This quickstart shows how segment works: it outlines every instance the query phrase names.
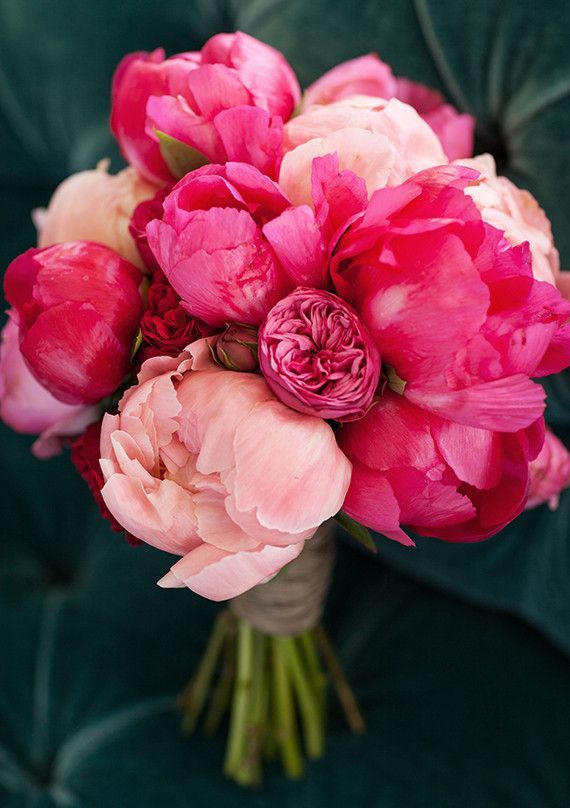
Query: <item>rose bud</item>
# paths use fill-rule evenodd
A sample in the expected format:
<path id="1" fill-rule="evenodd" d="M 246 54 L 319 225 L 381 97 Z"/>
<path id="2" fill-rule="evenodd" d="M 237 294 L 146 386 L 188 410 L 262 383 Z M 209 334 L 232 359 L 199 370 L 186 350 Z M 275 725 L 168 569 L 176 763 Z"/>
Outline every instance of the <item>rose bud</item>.
<path id="1" fill-rule="evenodd" d="M 547 428 L 543 446 L 537 457 L 530 464 L 530 487 L 526 509 L 531 509 L 547 502 L 550 509 L 555 510 L 558 506 L 560 493 L 570 485 L 570 454 L 564 444 Z"/>
<path id="2" fill-rule="evenodd" d="M 41 212 L 38 218 L 38 247 L 42 248 L 58 243 L 79 240 L 92 241 L 108 246 L 124 258 L 139 267 L 144 266 L 129 228 L 131 217 L 137 205 L 153 196 L 156 189 L 142 178 L 134 168 L 127 168 L 114 175 L 107 174 L 106 161 L 101 161 L 96 170 L 83 171 L 66 178 L 55 191 L 46 210 Z"/>
<path id="3" fill-rule="evenodd" d="M 4 281 L 5 295 L 18 315 L 20 346 L 22 355 L 38 381 L 55 397 L 68 404 L 93 404 L 112 393 L 123 381 L 129 368 L 131 349 L 139 323 L 142 305 L 139 289 L 141 275 L 138 269 L 106 246 L 90 242 L 76 241 L 41 249 L 31 249 L 16 258 L 7 269 Z"/>
<path id="4" fill-rule="evenodd" d="M 261 326 L 259 336 L 259 356 L 261 369 L 270 388 L 281 401 L 297 411 L 327 419 L 349 421 L 363 417 L 371 405 L 379 382 L 380 368 L 380 355 L 371 337 L 353 309 L 340 298 L 323 290 L 299 288 L 274 306 Z"/>
<path id="5" fill-rule="evenodd" d="M 258 332 L 255 327 L 242 324 L 230 324 L 216 342 L 214 350 L 218 363 L 230 370 L 246 372 L 255 372 L 259 367 L 258 354 Z"/>

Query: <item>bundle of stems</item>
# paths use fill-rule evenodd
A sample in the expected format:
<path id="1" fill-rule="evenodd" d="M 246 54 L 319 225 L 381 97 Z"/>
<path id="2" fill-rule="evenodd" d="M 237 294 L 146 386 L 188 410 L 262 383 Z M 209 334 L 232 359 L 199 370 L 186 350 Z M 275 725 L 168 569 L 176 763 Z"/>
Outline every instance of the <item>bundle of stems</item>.
<path id="1" fill-rule="evenodd" d="M 298 779 L 304 774 L 305 759 L 318 759 L 324 755 L 328 685 L 336 692 L 350 728 L 355 733 L 365 732 L 365 722 L 342 667 L 324 630 L 320 625 L 295 635 L 265 635 L 226 608 L 218 615 L 209 641 L 195 675 L 181 696 L 180 705 L 183 712 L 183 730 L 193 732 L 201 725 L 206 735 L 213 735 L 219 729 L 226 714 L 230 714 L 229 731 L 223 774 L 243 786 L 261 785 L 264 760 L 280 759 L 285 773 L 289 778 Z"/>

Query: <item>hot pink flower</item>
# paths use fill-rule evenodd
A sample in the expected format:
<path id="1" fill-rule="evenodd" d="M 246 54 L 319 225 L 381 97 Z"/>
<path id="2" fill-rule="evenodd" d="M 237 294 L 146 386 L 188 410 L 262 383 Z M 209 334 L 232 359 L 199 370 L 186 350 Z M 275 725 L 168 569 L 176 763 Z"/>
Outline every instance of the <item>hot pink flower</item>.
<path id="1" fill-rule="evenodd" d="M 323 106 L 314 106 L 292 119 L 285 127 L 285 154 L 281 166 L 279 182 L 285 193 L 294 204 L 311 204 L 310 167 L 315 157 L 334 153 L 338 155 L 340 169 L 349 170 L 364 180 L 369 194 L 380 188 L 399 184 L 422 169 L 447 163 L 441 144 L 432 130 L 411 107 L 395 99 L 388 101 L 376 98 L 361 96 Z"/>
<path id="2" fill-rule="evenodd" d="M 183 557 L 159 583 L 164 587 L 185 586 L 214 601 L 231 598 L 265 580 L 298 555 L 320 524 L 340 510 L 350 481 L 350 465 L 338 447 L 332 430 L 324 421 L 294 412 L 275 399 L 260 375 L 228 372 L 214 364 L 205 341 L 195 343 L 179 359 L 153 358 L 143 365 L 138 384 L 125 393 L 117 415 L 105 415 L 101 441 L 101 465 L 106 482 L 101 494 L 111 513 L 130 533 L 159 548 Z"/>
<path id="3" fill-rule="evenodd" d="M 148 242 L 161 268 L 192 314 L 213 326 L 221 327 L 230 322 L 258 325 L 272 306 L 297 285 L 324 286 L 330 282 L 323 234 L 312 210 L 307 205 L 294 209 L 276 184 L 252 166 L 238 163 L 228 163 L 224 166 L 206 166 L 187 175 L 163 201 L 163 219 L 152 221 L 147 227 Z M 322 221 L 332 226 L 335 204 L 327 205 L 325 195 L 321 194 Z M 336 176 L 332 162 L 328 162 L 331 176 Z"/>
<path id="4" fill-rule="evenodd" d="M 130 219 L 137 205 L 153 196 L 156 189 L 142 178 L 134 168 L 127 168 L 115 175 L 109 175 L 103 162 L 96 170 L 79 172 L 66 179 L 55 191 L 46 210 L 41 212 L 39 220 L 38 247 L 43 248 L 57 243 L 80 240 L 97 242 L 111 248 L 124 258 L 139 267 L 144 266 L 129 230 Z"/>
<path id="5" fill-rule="evenodd" d="M 538 456 L 530 465 L 530 488 L 528 501 L 526 507 L 530 509 L 547 502 L 550 510 L 555 510 L 558 506 L 560 493 L 570 485 L 570 453 L 563 443 L 547 428 L 544 444 Z"/>
<path id="6" fill-rule="evenodd" d="M 20 330 L 20 348 L 28 365 L 38 380 L 55 397 L 68 404 L 92 404 L 112 393 L 123 381 L 129 366 L 131 348 L 139 323 L 142 305 L 138 287 L 141 277 L 139 270 L 110 249 L 99 244 L 77 241 L 40 249 L 30 249 L 12 262 L 6 271 L 4 285 L 6 297 L 17 313 Z"/>
<path id="7" fill-rule="evenodd" d="M 153 253 L 149 246 L 146 231 L 147 226 L 153 219 L 161 219 L 163 215 L 163 204 L 164 200 L 172 190 L 173 185 L 169 184 L 155 192 L 153 197 L 138 204 L 134 210 L 129 225 L 129 232 L 136 245 L 140 257 L 145 267 L 153 273 L 159 268 Z"/>
<path id="8" fill-rule="evenodd" d="M 495 162 L 491 155 L 485 153 L 470 160 L 462 160 L 457 162 L 481 172 L 482 181 L 466 189 L 480 211 L 484 221 L 503 231 L 506 238 L 513 246 L 528 241 L 531 250 L 533 275 L 538 280 L 556 284 L 560 277 L 560 268 L 558 252 L 554 245 L 550 222 L 545 213 L 534 198 L 528 191 L 520 189 L 506 177 L 497 176 Z"/>
<path id="9" fill-rule="evenodd" d="M 168 182 L 173 178 L 160 152 L 156 130 L 163 132 L 196 149 L 210 161 L 238 160 L 251 163 L 267 173 L 274 173 L 281 149 L 283 121 L 288 119 L 300 100 L 300 89 L 294 73 L 281 53 L 246 34 L 238 32 L 233 34 L 220 34 L 210 38 L 199 53 L 185 53 L 165 59 L 164 51 L 159 49 L 151 53 L 135 53 L 125 57 L 118 67 L 114 80 L 111 125 L 126 159 L 153 182 Z"/>
<path id="10" fill-rule="evenodd" d="M 299 288 L 274 306 L 267 316 L 259 332 L 259 358 L 261 369 L 269 386 L 279 399 L 297 411 L 323 418 L 343 421 L 361 418 L 370 406 L 378 385 L 380 372 L 380 357 L 375 344 L 353 310 L 337 296 L 322 290 Z"/>
<path id="11" fill-rule="evenodd" d="M 485 539 L 499 531 L 522 511 L 527 497 L 529 478 L 529 461 L 537 455 L 544 437 L 544 425 L 542 417 L 527 429 L 510 434 L 502 434 L 451 422 L 423 410 L 388 389 L 364 418 L 344 425 L 338 434 L 339 445 L 352 463 L 353 473 L 343 510 L 357 521 L 403 544 L 414 544 L 399 525 L 407 525 L 416 533 L 455 542 L 470 542 Z"/>
<path id="12" fill-rule="evenodd" d="M 2 330 L 0 348 L 0 419 L 16 431 L 26 434 L 41 434 L 32 447 L 33 454 L 41 458 L 48 458 L 60 452 L 64 439 L 77 435 L 90 423 L 98 417 L 95 408 L 65 404 L 52 396 L 35 378 L 30 371 L 21 354 L 19 344 L 19 329 L 13 312 Z"/>
<path id="13" fill-rule="evenodd" d="M 336 247 L 331 269 L 337 292 L 355 307 L 379 347 L 384 365 L 390 365 L 409 401 L 461 424 L 504 432 L 518 431 L 530 425 L 543 413 L 544 390 L 528 378 L 559 371 L 570 363 L 570 306 L 552 285 L 533 279 L 528 244 L 511 247 L 499 231 L 484 223 L 477 208 L 462 189 L 478 177 L 471 169 L 448 166 L 422 172 L 399 187 L 376 191 L 365 212 L 349 228 Z"/>
<path id="14" fill-rule="evenodd" d="M 375 53 L 341 63 L 323 75 L 307 89 L 303 97 L 303 110 L 314 104 L 324 105 L 343 100 L 359 95 L 388 99 L 396 98 L 412 106 L 430 126 L 438 137 L 449 160 L 471 156 L 473 152 L 473 144 L 475 121 L 472 116 L 458 113 L 451 105 L 447 104 L 439 93 L 422 84 L 395 77 L 389 65 L 381 61 Z"/>

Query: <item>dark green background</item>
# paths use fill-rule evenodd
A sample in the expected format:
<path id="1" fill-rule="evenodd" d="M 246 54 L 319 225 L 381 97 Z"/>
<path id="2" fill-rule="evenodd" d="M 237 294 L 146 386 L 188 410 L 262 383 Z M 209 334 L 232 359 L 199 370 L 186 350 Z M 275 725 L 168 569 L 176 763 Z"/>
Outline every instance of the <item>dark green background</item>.
<path id="1" fill-rule="evenodd" d="M 327 759 L 310 767 L 306 781 L 294 785 L 269 769 L 264 792 L 243 793 L 220 776 L 222 742 L 180 737 L 172 700 L 193 668 L 217 607 L 185 591 L 161 591 L 153 584 L 168 566 L 170 558 L 148 547 L 133 549 L 105 527 L 66 456 L 43 464 L 29 456 L 29 441 L 0 427 L 0 808 L 57 806 L 111 808 L 227 805 L 393 808 L 562 808 L 570 804 L 570 594 L 569 496 L 554 515 L 544 507 L 524 516 L 501 536 L 481 545 L 461 547 L 425 540 L 413 551 L 380 539 L 378 561 L 343 545 L 326 619 L 369 719 L 369 732 L 362 738 L 349 737 L 337 712 L 333 711 Z M 250 2 L 134 1 L 0 0 L 0 265 L 34 242 L 29 209 L 46 202 L 54 186 L 67 175 L 110 155 L 121 165 L 106 126 L 112 70 L 124 51 L 165 46 L 168 52 L 196 48 L 214 32 L 241 28 L 283 49 L 304 85 L 338 61 L 375 49 L 400 73 L 440 88 L 454 104 L 478 117 L 478 148 L 492 150 L 507 173 L 535 193 L 551 217 L 564 263 L 570 268 L 570 147 L 570 4 L 565 0 L 528 3 L 512 0 L 380 0 L 356 3 L 345 0 L 254 0 Z M 570 399 L 565 378 L 551 379 L 550 419 L 562 435 L 570 421 Z"/>

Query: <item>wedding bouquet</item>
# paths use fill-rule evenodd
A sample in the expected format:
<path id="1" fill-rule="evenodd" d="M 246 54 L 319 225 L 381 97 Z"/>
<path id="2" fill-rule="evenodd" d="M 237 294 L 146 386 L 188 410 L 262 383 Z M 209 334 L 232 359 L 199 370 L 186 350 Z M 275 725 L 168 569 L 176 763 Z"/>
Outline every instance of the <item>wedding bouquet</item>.
<path id="1" fill-rule="evenodd" d="M 120 63 L 114 79 L 111 127 L 129 167 L 112 177 L 104 164 L 65 180 L 45 211 L 34 212 L 40 244 L 17 257 L 6 270 L 4 289 L 10 307 L 0 355 L 1 419 L 18 431 L 39 435 L 32 450 L 45 459 L 70 443 L 72 461 L 89 484 L 104 516 L 134 544 L 145 542 L 178 557 L 158 585 L 184 588 L 229 606 L 220 613 L 201 664 L 181 700 L 187 728 L 213 732 L 231 711 L 225 773 L 243 785 L 260 782 L 262 758 L 279 756 L 290 777 L 303 773 L 299 724 L 309 758 L 323 755 L 327 680 L 334 685 L 353 731 L 363 731 L 364 720 L 320 619 L 334 561 L 333 519 L 373 551 L 371 531 L 410 547 L 413 533 L 452 542 L 477 542 L 496 534 L 526 508 L 548 501 L 555 508 L 558 492 L 570 482 L 570 455 L 544 425 L 545 392 L 533 379 L 560 371 L 570 365 L 570 305 L 556 288 L 562 278 L 548 220 L 532 196 L 498 175 L 490 155 L 472 158 L 474 122 L 425 86 L 398 77 L 373 54 L 337 66 L 301 94 L 295 75 L 281 53 L 243 33 L 215 35 L 200 51 L 165 58 L 163 51 L 130 54 Z"/>

